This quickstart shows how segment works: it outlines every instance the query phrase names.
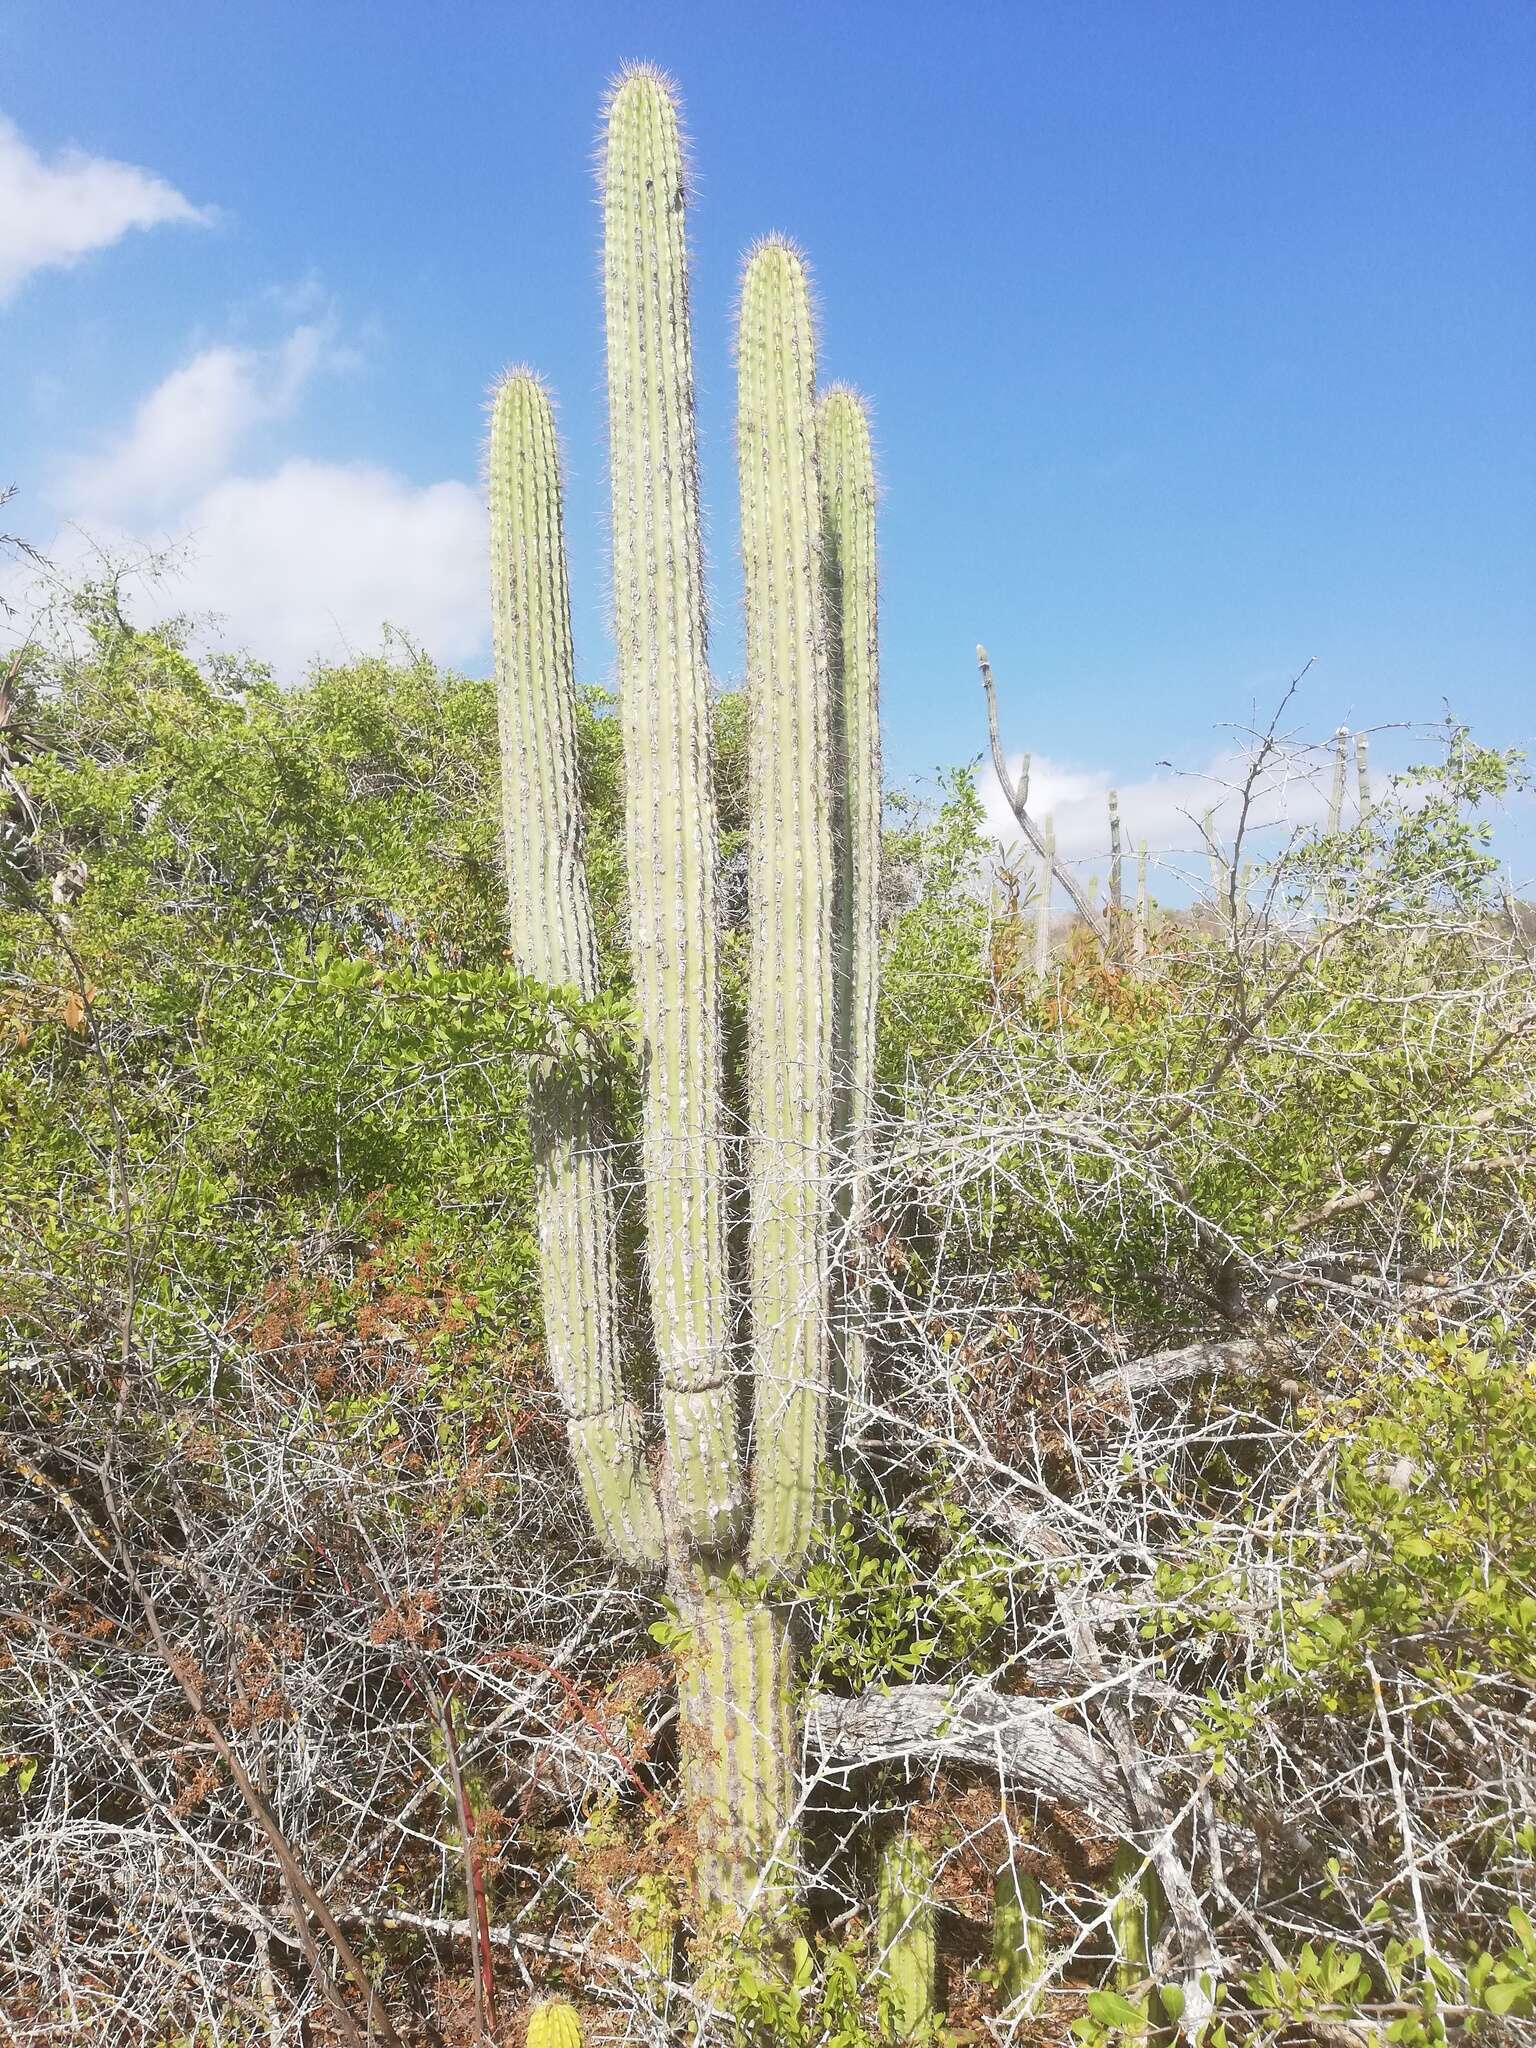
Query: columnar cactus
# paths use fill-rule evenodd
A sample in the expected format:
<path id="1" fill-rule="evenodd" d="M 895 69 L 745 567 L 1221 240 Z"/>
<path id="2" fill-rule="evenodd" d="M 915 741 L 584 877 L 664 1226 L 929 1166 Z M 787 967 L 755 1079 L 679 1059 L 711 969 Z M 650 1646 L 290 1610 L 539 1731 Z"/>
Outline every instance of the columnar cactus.
<path id="1" fill-rule="evenodd" d="M 1116 1888 L 1110 1904 L 1109 1925 L 1115 1951 L 1114 1979 L 1121 1992 L 1131 1992 L 1144 1985 L 1150 1971 L 1152 1952 L 1162 1925 L 1163 1899 L 1156 1875 L 1141 1852 L 1127 1842 L 1117 1850 L 1111 1878 Z"/>
<path id="2" fill-rule="evenodd" d="M 1047 1957 L 1046 1925 L 1040 1884 L 1033 1874 L 1022 1867 L 1017 1858 L 1009 1857 L 996 1872 L 991 1943 L 992 1974 L 1001 2002 L 1007 2006 L 1022 1998 L 1031 1999 L 1043 1979 Z"/>
<path id="3" fill-rule="evenodd" d="M 818 406 L 817 437 L 822 492 L 822 562 L 828 618 L 838 804 L 834 844 L 837 861 L 834 1015 L 838 1093 L 835 1135 L 844 1155 L 842 1219 L 849 1242 L 850 1275 L 841 1296 L 845 1309 L 860 1299 L 860 1247 L 867 1205 L 875 1052 L 882 801 L 878 712 L 878 651 L 874 465 L 866 414 L 858 394 L 842 386 L 832 388 Z M 863 1383 L 864 1359 L 861 1317 L 843 1316 L 835 1364 L 840 1390 Z"/>
<path id="4" fill-rule="evenodd" d="M 575 689 L 557 449 L 550 400 L 536 376 L 519 369 L 503 378 L 493 398 L 488 464 L 492 554 L 493 626 L 503 771 L 503 811 L 512 949 L 519 968 L 551 985 L 597 993 L 597 951 L 582 854 L 575 724 Z M 546 1344 L 573 1455 L 594 1527 L 607 1548 L 633 1564 L 661 1558 L 661 1519 L 643 1467 L 640 1422 L 624 1395 L 609 1105 L 596 1078 L 582 1071 L 535 1077 L 530 1090 L 530 1128 L 538 1178 L 537 1209 Z"/>
<path id="5" fill-rule="evenodd" d="M 1056 844 L 1054 813 L 1049 813 L 1043 821 L 1042 834 L 1042 848 L 1039 863 L 1036 906 L 1034 972 L 1042 981 L 1049 971 L 1052 898 L 1055 884 Z"/>
<path id="6" fill-rule="evenodd" d="M 730 1362 L 731 1327 L 721 1142 L 721 1050 L 715 896 L 717 838 L 709 755 L 709 691 L 684 218 L 684 166 L 674 99 L 660 74 L 641 66 L 623 75 L 609 104 L 603 175 L 604 239 L 614 612 L 626 782 L 626 848 L 637 999 L 644 1051 L 643 1149 L 651 1306 L 659 1357 L 666 1443 L 677 1510 L 690 1539 L 705 1550 L 723 1549 L 737 1537 L 746 1506 Z"/>
<path id="7" fill-rule="evenodd" d="M 881 1846 L 877 1890 L 877 1931 L 885 1977 L 883 2000 L 893 2034 L 902 2039 L 923 2031 L 934 2017 L 937 1995 L 936 1909 L 932 1886 L 933 1868 L 931 1851 L 903 1826 L 889 1835 Z"/>
<path id="8" fill-rule="evenodd" d="M 627 879 L 640 1039 L 647 1265 L 663 1444 L 655 1462 L 625 1393 L 605 1100 L 580 1074 L 536 1080 L 532 1101 L 548 1348 L 594 1526 L 612 1551 L 635 1566 L 661 1561 L 685 1633 L 679 1649 L 683 1797 L 698 1832 L 697 1896 L 739 1917 L 783 1893 L 796 1808 L 788 1617 L 764 1589 L 802 1557 L 819 1515 L 817 1484 L 828 1432 L 835 1227 L 856 1214 L 857 1191 L 834 1214 L 834 1188 L 868 1170 L 857 1143 L 872 1077 L 879 807 L 872 468 L 864 413 L 850 393 L 830 393 L 817 420 L 813 340 L 803 263 L 782 239 L 762 243 L 748 262 L 741 301 L 739 417 L 751 769 L 747 1153 L 750 1271 L 737 1289 L 729 1264 L 709 703 L 679 131 L 671 88 L 649 67 L 622 76 L 608 106 L 603 191 L 615 629 L 625 767 Z M 513 372 L 495 397 L 490 461 L 497 661 L 513 950 L 525 972 L 593 994 L 597 957 L 580 855 L 574 689 L 553 422 L 538 380 Z M 741 1336 L 752 1364 L 749 1412 L 735 1364 Z M 753 1452 L 750 1503 L 740 1439 L 749 1426 Z"/>
<path id="9" fill-rule="evenodd" d="M 751 1549 L 754 1566 L 794 1563 L 810 1535 L 826 1422 L 829 1357 L 829 1238 L 834 1065 L 833 984 L 832 710 L 819 562 L 822 509 L 816 446 L 814 342 L 803 263 L 787 242 L 770 238 L 751 254 L 744 275 L 737 346 L 739 390 L 737 429 L 745 603 L 751 811 L 749 902 L 750 989 L 747 1092 L 748 1101 L 755 1492 Z"/>
<path id="10" fill-rule="evenodd" d="M 1327 828 L 1330 835 L 1337 834 L 1341 828 L 1346 790 L 1348 753 L 1350 736 L 1348 726 L 1341 725 L 1336 730 L 1335 737 L 1333 771 L 1327 818 Z"/>

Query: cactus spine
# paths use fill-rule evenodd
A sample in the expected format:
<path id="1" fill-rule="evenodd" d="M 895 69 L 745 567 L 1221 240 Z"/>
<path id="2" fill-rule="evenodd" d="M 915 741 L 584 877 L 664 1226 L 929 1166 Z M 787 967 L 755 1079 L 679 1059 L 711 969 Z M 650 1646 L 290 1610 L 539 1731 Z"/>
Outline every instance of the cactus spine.
<path id="1" fill-rule="evenodd" d="M 555 986 L 597 994 L 597 952 L 582 855 L 575 725 L 575 691 L 557 447 L 549 398 L 532 374 L 514 370 L 500 382 L 493 399 L 489 452 L 494 642 L 503 773 L 503 818 L 513 956 L 522 971 Z M 565 1411 L 569 1443 L 595 1530 L 612 1553 L 636 1565 L 660 1559 L 662 1528 L 643 1462 L 639 1420 L 624 1396 L 608 1104 L 599 1082 L 587 1073 L 557 1073 L 532 1080 L 530 1102 L 545 1331 L 551 1369 Z"/>
<path id="2" fill-rule="evenodd" d="M 819 571 L 821 499 L 816 453 L 814 344 L 803 264 L 788 243 L 772 238 L 755 249 L 745 268 L 738 335 L 738 427 L 752 809 L 749 896 L 750 980 L 748 1086 L 755 1490 L 751 1556 L 754 1568 L 792 1563 L 802 1554 L 813 1526 L 815 1483 L 824 1448 L 829 1364 L 829 1210 L 833 1096 L 833 864 L 831 806 L 831 696 Z"/>
<path id="3" fill-rule="evenodd" d="M 642 66 L 623 75 L 609 104 L 603 179 L 605 288 L 615 624 L 626 777 L 626 848 L 637 997 L 644 1051 L 643 1149 L 652 1316 L 657 1338 L 666 1442 L 678 1513 L 690 1540 L 706 1550 L 727 1547 L 739 1533 L 744 1501 L 731 1358 L 721 1147 L 721 1053 L 715 909 L 716 829 L 710 774 L 705 606 L 696 455 L 681 142 L 673 97 L 659 74 Z"/>
<path id="4" fill-rule="evenodd" d="M 936 1911 L 932 1888 L 932 1853 L 904 1826 L 890 1835 L 881 1846 L 877 1890 L 877 1932 L 886 1977 L 884 2000 L 893 2034 L 903 2039 L 922 2031 L 934 2018 L 937 1995 Z"/>
<path id="5" fill-rule="evenodd" d="M 817 436 L 822 492 L 822 563 L 829 633 L 835 775 L 836 924 L 833 991 L 838 1096 L 834 1135 L 842 1151 L 844 1175 L 841 1215 L 847 1229 L 852 1275 L 841 1296 L 845 1310 L 860 1293 L 860 1250 L 867 1207 L 876 1033 L 882 799 L 878 710 L 878 604 L 875 538 L 875 481 L 870 432 L 864 405 L 856 393 L 841 386 L 830 389 L 818 407 Z M 838 1392 L 863 1383 L 865 1360 L 859 1318 L 843 1315 L 838 1332 Z"/>

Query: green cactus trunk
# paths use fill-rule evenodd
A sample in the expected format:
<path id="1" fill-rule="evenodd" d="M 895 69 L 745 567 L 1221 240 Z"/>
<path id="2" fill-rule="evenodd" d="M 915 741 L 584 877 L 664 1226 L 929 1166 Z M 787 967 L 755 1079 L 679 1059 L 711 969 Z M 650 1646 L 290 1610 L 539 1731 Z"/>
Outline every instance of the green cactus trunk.
<path id="1" fill-rule="evenodd" d="M 738 1930 L 750 1918 L 770 1927 L 784 1914 L 793 1884 L 796 1791 L 792 1710 L 793 1656 L 786 1614 L 750 1589 L 749 1583 L 701 1564 L 690 1570 L 675 1590 L 689 1636 L 679 1655 L 683 1791 L 698 1848 L 696 1886 L 704 1932 Z"/>
<path id="2" fill-rule="evenodd" d="M 834 1140 L 839 1152 L 839 1215 L 846 1247 L 834 1337 L 834 1398 L 841 1400 L 866 1381 L 866 1302 L 863 1250 L 868 1207 L 876 1039 L 882 803 L 878 702 L 878 594 L 875 543 L 875 478 L 868 418 L 856 392 L 834 386 L 818 406 L 817 435 L 822 491 L 822 560 L 828 624 L 835 770 L 834 851 L 836 870 L 834 977 L 835 1074 Z"/>
<path id="3" fill-rule="evenodd" d="M 932 1853 L 904 1826 L 890 1835 L 881 1846 L 877 1885 L 877 1931 L 885 1976 L 882 1999 L 891 2032 L 900 2040 L 922 2032 L 933 2023 L 937 2003 L 937 1937 Z"/>
<path id="4" fill-rule="evenodd" d="M 557 445 L 549 398 L 536 377 L 517 370 L 503 378 L 493 397 L 488 463 L 491 522 L 493 629 L 503 776 L 503 819 L 512 950 L 521 970 L 555 987 L 572 987 L 588 998 L 597 993 L 597 951 L 582 854 L 575 719 L 576 705 Z M 537 1179 L 537 1212 L 545 1335 L 550 1367 L 564 1409 L 570 1446 L 594 1528 L 607 1549 L 634 1565 L 661 1558 L 661 1524 L 643 1461 L 640 1424 L 624 1394 L 609 1102 L 597 1078 L 580 1071 L 536 1076 L 530 1084 L 530 1124 Z"/>
<path id="5" fill-rule="evenodd" d="M 651 1311 L 657 1341 L 670 1480 L 688 1540 L 706 1550 L 729 1548 L 739 1534 L 745 1503 L 731 1362 L 721 1127 L 721 1042 L 715 894 L 717 839 L 709 755 L 709 684 L 695 434 L 681 141 L 673 97 L 659 73 L 638 67 L 622 77 L 609 103 L 603 186 L 614 618 L 626 779 L 626 850 L 636 988 L 644 1051 L 643 1149 Z"/>
<path id="6" fill-rule="evenodd" d="M 1006 2006 L 1024 1998 L 1030 2011 L 1045 1973 L 1047 1957 L 1046 1925 L 1040 1885 L 1036 1878 L 1011 1857 L 996 1873 L 991 1944 L 992 1975 L 1000 2002 Z"/>
<path id="7" fill-rule="evenodd" d="M 1153 1949 L 1162 1926 L 1164 1912 L 1161 1888 L 1154 1873 L 1141 1852 L 1126 1842 L 1117 1851 L 1112 1875 L 1115 1891 L 1110 1908 L 1109 1925 L 1115 1952 L 1114 1977 L 1117 1989 L 1128 1995 L 1145 1984 L 1150 1972 Z"/>
<path id="8" fill-rule="evenodd" d="M 745 270 L 738 335 L 738 447 L 745 596 L 751 822 L 748 917 L 750 976 L 747 1082 L 753 1385 L 754 1510 L 750 1556 L 753 1569 L 790 1565 L 802 1555 L 814 1525 L 817 1477 L 824 1451 L 829 1363 L 829 1241 L 834 1060 L 831 697 L 819 564 L 821 500 L 816 454 L 814 345 L 804 267 L 787 243 L 770 239 L 754 251 Z"/>

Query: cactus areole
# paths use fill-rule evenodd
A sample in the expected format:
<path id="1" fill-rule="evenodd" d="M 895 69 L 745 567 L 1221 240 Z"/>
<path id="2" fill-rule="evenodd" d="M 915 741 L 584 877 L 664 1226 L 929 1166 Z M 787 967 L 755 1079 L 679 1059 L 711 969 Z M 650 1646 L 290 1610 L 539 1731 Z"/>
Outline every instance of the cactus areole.
<path id="1" fill-rule="evenodd" d="M 874 1028 L 880 819 L 873 471 L 862 403 L 842 388 L 818 400 L 805 265 L 791 244 L 773 237 L 750 253 L 740 298 L 738 430 L 748 666 L 750 841 L 745 1271 L 732 1269 L 722 1087 L 717 847 L 685 230 L 686 179 L 674 92 L 659 72 L 640 66 L 621 76 L 608 102 L 602 176 L 614 617 L 626 789 L 625 856 L 642 1071 L 641 1150 L 654 1372 L 627 1356 L 617 1251 L 610 1104 L 599 1079 L 563 1071 L 535 1078 L 529 1096 L 546 1344 L 589 1517 L 602 1545 L 631 1568 L 661 1567 L 687 1631 L 679 1654 L 682 1796 L 698 1835 L 697 1898 L 734 1920 L 785 1897 L 793 1865 L 796 1800 L 788 1617 L 772 1591 L 812 1540 L 833 1398 L 862 1368 L 856 1245 L 863 1215 Z M 513 370 L 494 392 L 489 453 L 494 631 L 512 953 L 523 970 L 551 984 L 595 993 L 597 958 L 582 855 L 574 680 L 557 445 L 548 393 L 531 371 Z M 655 1381 L 653 1422 L 632 1397 L 647 1378 Z"/>

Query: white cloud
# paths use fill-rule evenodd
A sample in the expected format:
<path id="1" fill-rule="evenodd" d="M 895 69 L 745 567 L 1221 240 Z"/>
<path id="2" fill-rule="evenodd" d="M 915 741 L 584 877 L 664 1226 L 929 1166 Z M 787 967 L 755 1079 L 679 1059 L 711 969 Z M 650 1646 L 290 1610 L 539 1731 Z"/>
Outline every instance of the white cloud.
<path id="1" fill-rule="evenodd" d="M 143 520 L 186 504 L 190 496 L 222 476 L 253 428 L 289 416 L 319 370 L 346 366 L 353 358 L 336 347 L 329 323 L 301 326 L 273 349 L 210 346 L 168 376 L 138 405 L 129 428 L 99 455 L 71 459 L 61 466 L 52 494 L 84 524 Z"/>
<path id="2" fill-rule="evenodd" d="M 1086 872 L 1107 866 L 1110 844 L 1107 799 L 1112 786 L 1118 793 L 1126 858 L 1144 841 L 1154 864 L 1165 874 L 1203 878 L 1208 858 L 1201 823 L 1210 812 L 1212 834 L 1228 849 L 1238 826 L 1249 762 L 1233 749 L 1217 755 L 1198 771 L 1180 775 L 1165 769 L 1136 780 L 1118 780 L 1109 768 L 1074 768 L 1036 754 L 1031 764 L 1028 811 L 1035 822 L 1054 816 L 1059 857 Z M 1327 809 L 1325 754 L 1282 754 L 1256 785 L 1244 825 L 1245 844 L 1274 851 L 1275 832 L 1320 821 Z M 1022 837 L 990 763 L 977 781 L 989 829 L 1005 849 L 1017 847 Z M 1023 756 L 1009 756 L 1009 773 L 1017 780 Z"/>
<path id="3" fill-rule="evenodd" d="M 174 590 L 178 606 L 220 615 L 226 638 L 268 661 L 283 678 L 296 678 L 316 656 L 334 660 L 376 646 L 384 621 L 402 629 L 439 660 L 464 661 L 479 652 L 487 636 L 488 576 L 485 514 L 478 492 L 458 480 L 416 486 L 387 469 L 294 459 L 263 477 L 227 477 L 202 494 L 181 523 L 190 543 L 189 560 Z"/>
<path id="4" fill-rule="evenodd" d="M 56 464 L 50 494 L 68 525 L 47 551 L 60 569 L 100 571 L 99 560 L 150 564 L 125 580 L 140 617 L 173 611 L 211 620 L 216 637 L 269 663 L 283 680 L 298 680 L 314 658 L 338 659 L 376 647 L 386 621 L 444 661 L 466 661 L 481 653 L 489 633 L 486 523 L 480 493 L 457 479 L 417 485 L 386 467 L 289 457 L 272 466 L 251 464 L 252 443 L 270 443 L 276 426 L 295 416 L 317 377 L 356 363 L 327 320 L 298 327 L 271 349 L 214 345 L 173 371 L 138 404 L 125 430 L 97 452 Z M 8 578 L 11 602 L 25 611 L 24 577 Z"/>
<path id="5" fill-rule="evenodd" d="M 12 121 L 0 115 L 0 305 L 12 297 L 35 271 L 50 267 L 70 267 L 88 254 L 108 246 L 130 231 L 168 223 L 209 224 L 214 217 L 211 209 L 196 207 L 166 181 L 140 168 L 66 148 L 49 163 L 25 141 Z"/>

